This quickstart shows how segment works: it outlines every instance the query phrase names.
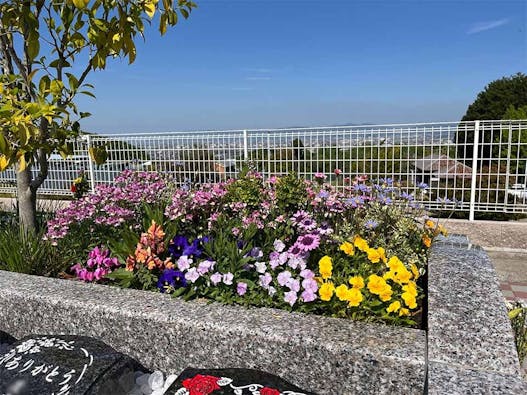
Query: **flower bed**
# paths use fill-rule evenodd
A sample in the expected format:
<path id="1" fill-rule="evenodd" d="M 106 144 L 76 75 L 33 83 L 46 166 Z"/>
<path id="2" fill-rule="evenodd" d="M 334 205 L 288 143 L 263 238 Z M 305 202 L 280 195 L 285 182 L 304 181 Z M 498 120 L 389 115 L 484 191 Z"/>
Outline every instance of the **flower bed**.
<path id="1" fill-rule="evenodd" d="M 256 172 L 247 172 L 238 179 L 220 183 L 175 188 L 171 182 L 159 174 L 125 171 L 110 185 L 98 186 L 96 192 L 73 202 L 49 221 L 47 237 L 60 249 L 77 252 L 71 270 L 80 281 L 114 283 L 122 286 L 163 292 L 186 298 L 205 298 L 223 303 L 272 307 L 333 316 L 417 326 L 422 307 L 428 249 L 434 237 L 445 230 L 431 219 L 423 219 L 423 212 L 411 194 L 403 192 L 389 179 L 370 182 L 364 177 L 358 177 L 350 188 L 337 190 L 325 181 L 325 175 L 316 174 L 313 181 L 302 180 L 293 175 L 264 179 Z M 426 187 L 422 184 L 415 193 L 424 193 Z"/>

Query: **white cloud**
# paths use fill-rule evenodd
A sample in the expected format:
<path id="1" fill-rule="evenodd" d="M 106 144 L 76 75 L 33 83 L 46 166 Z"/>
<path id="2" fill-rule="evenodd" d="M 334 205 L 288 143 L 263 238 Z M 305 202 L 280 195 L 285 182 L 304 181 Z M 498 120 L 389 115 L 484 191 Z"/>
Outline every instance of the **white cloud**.
<path id="1" fill-rule="evenodd" d="M 467 32 L 467 34 L 474 34 L 489 30 L 494 29 L 507 24 L 510 22 L 510 18 L 502 18 L 502 19 L 491 21 L 481 22 L 473 24 Z"/>

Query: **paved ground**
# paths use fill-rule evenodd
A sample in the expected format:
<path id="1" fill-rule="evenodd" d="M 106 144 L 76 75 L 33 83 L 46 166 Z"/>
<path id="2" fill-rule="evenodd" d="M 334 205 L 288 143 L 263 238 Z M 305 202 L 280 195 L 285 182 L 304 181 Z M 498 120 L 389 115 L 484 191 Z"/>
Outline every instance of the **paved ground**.
<path id="1" fill-rule="evenodd" d="M 466 234 L 472 243 L 487 248 L 522 250 L 527 251 L 527 222 L 517 221 L 480 221 L 470 222 L 467 220 L 448 219 L 450 220 L 440 220 L 445 226 L 450 233 Z"/>
<path id="2" fill-rule="evenodd" d="M 488 250 L 487 251 L 493 262 L 499 277 L 501 289 L 504 295 L 507 300 L 522 300 L 527 304 L 527 251 L 523 252 L 508 252 Z"/>

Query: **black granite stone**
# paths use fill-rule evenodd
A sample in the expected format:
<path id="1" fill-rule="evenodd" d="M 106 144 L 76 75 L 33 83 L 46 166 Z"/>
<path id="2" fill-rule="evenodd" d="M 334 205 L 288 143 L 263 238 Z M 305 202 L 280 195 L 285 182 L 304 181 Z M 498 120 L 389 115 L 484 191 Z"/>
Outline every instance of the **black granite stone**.
<path id="1" fill-rule="evenodd" d="M 0 394 L 15 395 L 92 395 L 105 393 L 115 395 L 125 394 L 125 391 L 119 388 L 118 379 L 121 374 L 140 368 L 139 364 L 132 359 L 116 351 L 111 347 L 101 341 L 88 337 L 72 336 L 33 335 L 12 344 L 10 349 L 0 357 Z"/>
<path id="2" fill-rule="evenodd" d="M 0 344 L 11 344 L 15 342 L 16 342 L 16 338 L 15 338 L 9 334 L 0 330 Z"/>
<path id="3" fill-rule="evenodd" d="M 294 395 L 317 395 L 313 392 L 305 391 L 277 376 L 261 371 L 253 369 L 241 369 L 237 368 L 221 369 L 203 369 L 187 368 L 179 375 L 177 379 L 169 388 L 167 394 L 184 395 L 191 393 L 193 388 L 195 390 L 200 389 L 203 394 L 220 395 L 234 394 L 239 395 Z"/>
<path id="4" fill-rule="evenodd" d="M 17 342 L 15 338 L 9 334 L 0 330 L 0 355 L 3 355 L 9 348 L 10 350 L 10 345 L 15 342 Z"/>

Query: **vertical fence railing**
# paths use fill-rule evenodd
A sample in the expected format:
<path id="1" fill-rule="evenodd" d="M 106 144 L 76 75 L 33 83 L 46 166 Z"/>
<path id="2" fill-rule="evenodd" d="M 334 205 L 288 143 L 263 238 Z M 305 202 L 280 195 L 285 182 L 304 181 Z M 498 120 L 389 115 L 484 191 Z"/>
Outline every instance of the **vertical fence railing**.
<path id="1" fill-rule="evenodd" d="M 235 176 L 247 161 L 266 177 L 286 174 L 291 171 L 309 180 L 316 172 L 324 173 L 337 189 L 351 186 L 356 175 L 366 174 L 371 178 L 392 178 L 400 182 L 400 187 L 412 193 L 421 182 L 429 184 L 429 194 L 423 202 L 431 209 L 441 208 L 445 201 L 456 199 L 459 203 L 455 209 L 469 212 L 470 219 L 474 219 L 477 212 L 527 213 L 527 120 L 448 122 L 388 125 L 358 125 L 335 127 L 244 130 L 121 135 L 84 135 L 73 142 L 73 155 L 66 159 L 51 154 L 49 176 L 39 191 L 40 195 L 57 196 L 71 196 L 70 190 L 71 182 L 82 169 L 88 174 L 91 189 L 102 183 L 110 183 L 124 168 L 169 173 L 177 183 L 217 181 Z M 0 173 L 0 193 L 13 193 L 16 175 L 12 169 Z M 104 165 L 96 165 L 90 155 L 90 147 L 106 147 L 108 158 Z M 335 169 L 342 171 L 341 175 L 334 174 Z"/>
<path id="2" fill-rule="evenodd" d="M 475 121 L 474 126 L 473 151 L 472 163 L 471 186 L 470 192 L 469 215 L 469 221 L 474 221 L 475 215 L 476 188 L 477 179 L 478 159 L 479 145 L 480 123 L 479 121 Z"/>

